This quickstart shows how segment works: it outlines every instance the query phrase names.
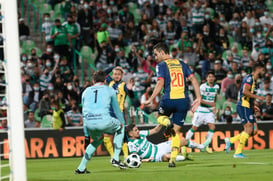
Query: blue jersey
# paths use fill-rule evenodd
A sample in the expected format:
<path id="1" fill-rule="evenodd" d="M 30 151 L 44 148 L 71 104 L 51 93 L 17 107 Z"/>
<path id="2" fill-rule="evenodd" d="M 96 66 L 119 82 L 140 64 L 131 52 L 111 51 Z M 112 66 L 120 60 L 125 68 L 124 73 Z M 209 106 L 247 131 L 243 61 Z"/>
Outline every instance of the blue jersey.
<path id="1" fill-rule="evenodd" d="M 252 74 L 248 74 L 250 75 L 245 76 L 242 82 L 240 90 L 240 98 L 238 102 L 238 106 L 239 105 L 246 108 L 252 108 L 254 103 L 254 98 L 252 98 L 248 97 L 243 94 L 243 88 L 245 84 L 246 86 L 246 84 L 250 86 L 250 93 L 255 94 L 256 88 L 257 88 L 257 84 Z"/>
<path id="2" fill-rule="evenodd" d="M 158 64 L 156 68 L 157 74 L 157 78 L 159 79 L 163 78 L 164 80 L 164 94 L 162 98 L 163 99 L 183 99 L 188 97 L 188 93 L 186 83 L 186 78 L 190 76 L 192 73 L 187 64 L 184 63 L 184 62 L 177 59 L 168 59 Z"/>
<path id="3" fill-rule="evenodd" d="M 102 117 L 105 117 L 110 116 L 110 108 L 112 105 L 112 107 L 117 118 L 122 122 L 124 122 L 123 116 L 120 110 L 119 105 L 117 101 L 116 94 L 115 90 L 101 83 L 98 83 L 88 88 L 83 92 L 82 97 L 82 112 L 84 120 L 95 120 L 102 119 Z"/>

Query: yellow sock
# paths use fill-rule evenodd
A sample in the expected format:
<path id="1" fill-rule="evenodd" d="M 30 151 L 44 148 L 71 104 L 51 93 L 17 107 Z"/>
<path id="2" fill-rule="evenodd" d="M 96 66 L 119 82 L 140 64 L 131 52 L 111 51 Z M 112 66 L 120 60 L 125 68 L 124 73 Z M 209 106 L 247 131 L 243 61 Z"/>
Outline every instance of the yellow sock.
<path id="1" fill-rule="evenodd" d="M 171 147 L 172 149 L 171 154 L 170 163 L 173 162 L 177 161 L 176 160 L 176 158 L 178 154 L 180 146 L 180 136 L 179 134 L 175 134 L 175 136 L 172 136 L 172 140 Z"/>
<path id="2" fill-rule="evenodd" d="M 110 154 L 110 155 L 112 159 L 114 155 L 113 146 L 113 145 L 109 136 L 104 136 L 104 143 L 105 147 L 109 154 Z"/>
<path id="3" fill-rule="evenodd" d="M 166 126 L 170 124 L 171 122 L 168 116 L 159 116 L 157 119 L 158 123 L 164 126 Z"/>
<path id="4" fill-rule="evenodd" d="M 240 141 L 235 153 L 236 154 L 238 154 L 242 153 L 243 147 L 244 147 L 247 140 L 248 140 L 249 136 L 246 132 L 242 132 L 240 137 Z"/>
<path id="5" fill-rule="evenodd" d="M 230 142 L 233 143 L 234 143 L 239 140 L 240 140 L 240 138 L 241 134 L 237 134 L 236 136 L 230 138 Z"/>
<path id="6" fill-rule="evenodd" d="M 128 151 L 129 153 L 128 148 L 128 144 L 125 142 L 124 141 L 122 148 L 123 153 L 124 155 L 124 159 L 128 157 Z"/>

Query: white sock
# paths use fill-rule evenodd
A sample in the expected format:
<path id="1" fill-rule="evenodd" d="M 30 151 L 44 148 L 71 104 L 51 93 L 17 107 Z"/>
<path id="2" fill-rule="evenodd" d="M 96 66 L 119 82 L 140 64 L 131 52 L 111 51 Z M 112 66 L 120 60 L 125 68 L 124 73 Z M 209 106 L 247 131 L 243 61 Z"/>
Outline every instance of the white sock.
<path id="1" fill-rule="evenodd" d="M 204 149 L 204 145 L 202 144 L 198 144 L 192 141 L 188 141 L 188 145 L 186 145 L 190 148 L 193 148 Z"/>
<path id="2" fill-rule="evenodd" d="M 206 145 L 209 145 L 211 142 L 213 137 L 214 131 L 210 130 L 209 130 L 206 136 Z"/>
<path id="3" fill-rule="evenodd" d="M 185 159 L 185 157 L 181 155 L 177 155 L 176 160 L 177 161 L 184 161 Z"/>
<path id="4" fill-rule="evenodd" d="M 186 140 L 190 140 L 194 134 L 194 131 L 191 129 L 193 128 L 189 129 L 186 135 Z"/>

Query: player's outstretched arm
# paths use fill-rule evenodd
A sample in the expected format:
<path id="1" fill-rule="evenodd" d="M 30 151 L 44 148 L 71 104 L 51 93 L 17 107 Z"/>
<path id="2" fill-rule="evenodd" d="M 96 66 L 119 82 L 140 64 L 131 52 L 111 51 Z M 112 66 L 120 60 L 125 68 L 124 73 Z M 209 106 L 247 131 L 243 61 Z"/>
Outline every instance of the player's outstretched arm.
<path id="1" fill-rule="evenodd" d="M 157 133 L 161 130 L 162 126 L 163 125 L 158 124 L 157 126 L 149 130 L 149 135 L 152 135 Z"/>
<path id="2" fill-rule="evenodd" d="M 143 103 L 146 105 L 150 104 L 155 97 L 160 93 L 164 85 L 164 79 L 162 78 L 160 79 L 158 79 L 157 83 L 151 96 L 148 100 Z"/>

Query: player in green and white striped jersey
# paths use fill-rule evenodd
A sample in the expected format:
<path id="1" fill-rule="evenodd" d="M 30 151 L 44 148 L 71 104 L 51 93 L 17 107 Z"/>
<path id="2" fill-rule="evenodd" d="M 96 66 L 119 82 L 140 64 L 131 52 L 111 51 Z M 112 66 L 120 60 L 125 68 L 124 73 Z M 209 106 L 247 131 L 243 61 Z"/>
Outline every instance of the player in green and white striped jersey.
<path id="1" fill-rule="evenodd" d="M 171 154 L 171 141 L 166 141 L 159 144 L 154 144 L 147 139 L 147 135 L 148 136 L 158 133 L 161 130 L 162 126 L 158 124 L 155 128 L 148 130 L 142 130 L 140 131 L 135 124 L 131 124 L 126 127 L 126 131 L 128 138 L 128 144 L 129 152 L 132 153 L 137 153 L 143 161 L 150 161 L 154 162 L 169 161 Z M 204 149 L 204 145 L 200 144 L 197 144 L 189 140 L 187 141 L 185 138 L 181 139 L 180 145 L 183 146 L 187 145 L 188 147 L 193 148 Z M 182 161 L 186 159 L 184 156 L 180 155 L 176 156 L 176 161 Z M 185 156 L 188 157 L 188 155 Z"/>
<path id="2" fill-rule="evenodd" d="M 208 125 L 209 129 L 208 133 L 206 137 L 206 140 L 204 144 L 206 148 L 206 151 L 210 153 L 211 152 L 208 148 L 208 145 L 211 143 L 215 128 L 215 115 L 213 109 L 215 108 L 217 95 L 219 93 L 220 89 L 219 85 L 215 83 L 216 78 L 213 71 L 209 71 L 207 74 L 207 78 L 206 76 L 207 82 L 200 85 L 200 91 L 202 98 L 201 103 L 197 110 L 194 114 L 192 122 L 192 128 L 187 132 L 186 137 L 187 140 L 190 140 L 194 134 L 195 131 L 202 125 Z"/>

